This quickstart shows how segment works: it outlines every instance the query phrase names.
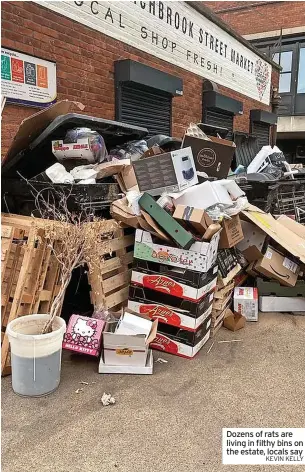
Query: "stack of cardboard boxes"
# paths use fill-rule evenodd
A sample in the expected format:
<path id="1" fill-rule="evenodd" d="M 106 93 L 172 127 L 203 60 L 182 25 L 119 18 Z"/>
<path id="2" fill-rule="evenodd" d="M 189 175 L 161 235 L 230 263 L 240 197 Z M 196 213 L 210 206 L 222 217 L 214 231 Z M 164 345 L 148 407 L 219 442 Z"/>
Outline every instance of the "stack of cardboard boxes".
<path id="1" fill-rule="evenodd" d="M 159 319 L 158 330 L 155 340 L 151 343 L 151 347 L 185 357 L 192 358 L 206 342 L 210 336 L 212 304 L 217 280 L 217 266 L 216 262 L 219 232 L 215 233 L 209 242 L 194 242 L 188 250 L 183 249 L 155 240 L 150 233 L 137 229 L 134 252 L 134 259 L 128 305 L 130 310 L 147 315 L 150 319 Z"/>
<path id="2" fill-rule="evenodd" d="M 233 300 L 234 287 L 241 283 L 240 278 L 236 277 L 241 273 L 241 267 L 236 256 L 235 247 L 239 242 L 243 240 L 243 233 L 239 215 L 237 213 L 232 219 L 223 220 L 217 259 L 218 269 L 218 280 L 213 304 L 211 336 L 215 336 L 216 334 L 223 324 L 225 316 L 227 315 Z"/>

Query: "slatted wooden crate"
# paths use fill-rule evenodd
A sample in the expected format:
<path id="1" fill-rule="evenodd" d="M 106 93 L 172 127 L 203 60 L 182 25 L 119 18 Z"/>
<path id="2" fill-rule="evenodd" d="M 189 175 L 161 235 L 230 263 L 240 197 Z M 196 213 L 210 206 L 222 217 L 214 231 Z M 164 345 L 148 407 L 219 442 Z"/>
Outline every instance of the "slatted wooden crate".
<path id="1" fill-rule="evenodd" d="M 131 268 L 133 259 L 134 233 L 130 234 L 126 234 L 126 230 L 119 228 L 114 232 L 114 238 L 109 243 L 109 253 L 105 249 L 104 256 L 104 260 L 100 262 L 100 267 L 89 268 L 88 279 L 91 286 L 91 301 L 95 307 L 102 307 L 116 311 L 127 304 L 130 280 L 131 280 Z"/>
<path id="2" fill-rule="evenodd" d="M 2 376 L 10 372 L 10 359 L 8 338 L 5 334 L 6 327 L 9 322 L 19 316 L 36 313 L 48 313 L 52 302 L 58 292 L 59 286 L 60 266 L 47 244 L 40 236 L 42 229 L 38 227 L 43 225 L 43 221 L 30 218 L 17 215 L 2 215 L 2 227 L 1 231 L 2 247 L 1 257 L 2 261 L 1 275 L 2 289 L 1 301 L 2 355 Z"/>

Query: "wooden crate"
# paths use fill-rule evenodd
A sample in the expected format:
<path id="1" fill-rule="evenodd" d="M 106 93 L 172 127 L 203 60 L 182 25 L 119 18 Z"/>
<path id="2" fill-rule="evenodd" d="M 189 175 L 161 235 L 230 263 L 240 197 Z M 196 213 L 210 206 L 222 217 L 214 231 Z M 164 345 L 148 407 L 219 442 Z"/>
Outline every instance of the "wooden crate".
<path id="1" fill-rule="evenodd" d="M 114 238 L 109 243 L 110 252 L 104 254 L 105 259 L 100 264 L 100 268 L 89 268 L 88 279 L 91 286 L 91 302 L 96 307 L 102 307 L 116 311 L 127 304 L 130 280 L 131 280 L 131 268 L 133 259 L 134 233 L 130 234 L 126 234 L 126 230 L 120 228 L 115 231 Z"/>
<path id="2" fill-rule="evenodd" d="M 1 231 L 2 247 L 1 260 L 2 258 L 1 279 L 2 292 L 1 303 L 2 353 L 2 376 L 10 372 L 10 365 L 9 343 L 5 331 L 8 323 L 19 316 L 37 313 L 48 313 L 52 302 L 59 290 L 60 266 L 47 244 L 40 236 L 42 230 L 36 229 L 43 225 L 42 220 L 16 215 L 2 215 L 2 226 Z"/>

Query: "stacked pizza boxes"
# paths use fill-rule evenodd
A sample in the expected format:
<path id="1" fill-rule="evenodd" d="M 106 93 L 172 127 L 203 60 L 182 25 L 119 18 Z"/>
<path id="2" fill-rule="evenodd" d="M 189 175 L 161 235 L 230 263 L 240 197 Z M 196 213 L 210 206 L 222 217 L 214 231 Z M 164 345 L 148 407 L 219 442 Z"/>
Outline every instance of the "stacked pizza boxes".
<path id="1" fill-rule="evenodd" d="M 137 229 L 135 239 L 134 258 L 129 296 L 128 307 L 131 311 L 147 315 L 151 319 L 158 319 L 158 329 L 157 336 L 151 344 L 152 348 L 189 358 L 193 357 L 209 339 L 211 327 L 212 306 L 217 280 L 217 265 L 216 261 L 219 236 L 219 232 L 215 233 L 210 241 L 196 241 L 187 249 L 175 247 L 170 242 L 162 241 L 148 232 Z"/>

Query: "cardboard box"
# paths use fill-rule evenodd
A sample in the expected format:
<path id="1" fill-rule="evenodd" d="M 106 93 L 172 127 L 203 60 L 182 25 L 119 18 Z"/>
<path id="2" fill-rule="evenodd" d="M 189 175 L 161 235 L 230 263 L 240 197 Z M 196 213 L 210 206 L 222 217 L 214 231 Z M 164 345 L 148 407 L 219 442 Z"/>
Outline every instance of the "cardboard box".
<path id="1" fill-rule="evenodd" d="M 215 288 L 217 280 L 217 265 L 212 267 L 208 272 L 197 272 L 186 269 L 178 269 L 166 264 L 162 264 L 150 262 L 139 259 L 134 259 L 131 280 L 132 284 L 152 289 L 156 291 L 196 302 L 209 292 Z"/>
<path id="2" fill-rule="evenodd" d="M 134 213 L 132 209 L 128 206 L 128 202 L 126 197 L 123 198 L 112 202 L 110 210 L 111 216 L 118 221 L 124 223 L 129 226 L 136 228 L 139 228 L 139 225 L 138 218 Z"/>
<path id="3" fill-rule="evenodd" d="M 154 219 L 157 223 L 171 238 L 177 245 L 185 249 L 189 249 L 194 242 L 195 241 L 193 235 L 187 231 L 166 211 L 159 205 L 156 202 L 148 193 L 144 193 L 139 200 L 139 206 Z"/>
<path id="4" fill-rule="evenodd" d="M 233 280 L 226 286 L 220 289 L 217 285 L 214 297 L 216 299 L 220 299 L 222 300 L 227 298 L 229 293 L 230 292 L 234 289 L 235 283 L 235 281 Z"/>
<path id="5" fill-rule="evenodd" d="M 196 170 L 200 172 L 205 172 L 210 177 L 215 177 L 218 179 L 226 178 L 228 175 L 233 157 L 236 147 L 235 143 L 231 141 L 209 136 L 210 141 L 191 136 L 185 135 L 183 140 L 182 147 L 191 147 L 193 153 Z"/>
<path id="6" fill-rule="evenodd" d="M 56 158 L 60 161 L 64 161 L 67 159 L 74 159 L 82 161 L 86 161 L 88 163 L 95 163 L 96 161 L 94 153 L 91 148 L 91 144 L 92 138 L 88 137 L 84 138 L 79 138 L 76 143 L 68 143 L 66 144 L 61 140 L 52 141 L 52 151 Z"/>
<path id="7" fill-rule="evenodd" d="M 282 225 L 280 221 L 274 219 L 271 214 L 267 214 L 253 205 L 249 205 L 242 213 L 243 217 L 250 221 L 260 228 L 275 241 L 286 251 L 297 258 L 303 263 L 305 264 L 305 250 L 304 239 L 294 232 Z"/>
<path id="8" fill-rule="evenodd" d="M 223 310 L 229 305 L 233 295 L 233 290 L 231 290 L 225 299 L 215 299 L 213 303 L 213 310 L 217 310 L 221 311 Z"/>
<path id="9" fill-rule="evenodd" d="M 174 307 L 163 305 L 159 303 L 147 300 L 136 299 L 128 299 L 128 309 L 129 309 L 136 313 L 143 314 L 154 320 L 156 319 L 161 322 L 184 329 L 191 331 L 195 331 L 211 313 L 212 309 L 212 303 L 200 316 L 196 317 L 189 312 L 181 310 Z"/>
<path id="10" fill-rule="evenodd" d="M 200 272 L 206 272 L 214 265 L 216 261 L 218 244 L 219 240 L 220 232 L 214 234 L 209 242 L 195 242 L 188 250 L 172 247 L 164 242 L 152 238 L 151 234 L 145 231 L 137 229 L 135 238 L 134 255 L 135 258 L 154 262 L 165 263 L 171 266 L 183 268 Z"/>
<path id="11" fill-rule="evenodd" d="M 158 321 L 152 321 L 148 318 L 144 316 L 132 314 L 126 310 L 117 324 L 114 332 L 109 331 L 113 324 L 107 325 L 103 335 L 103 345 L 104 361 L 106 365 L 113 366 L 127 365 L 132 366 L 145 366 L 147 362 L 148 350 L 149 343 L 155 338 L 157 330 Z"/>
<path id="12" fill-rule="evenodd" d="M 105 322 L 102 320 L 95 319 L 74 314 L 70 317 L 63 341 L 63 348 L 69 350 L 97 357 L 100 353 L 100 349 L 102 336 L 102 332 L 104 328 Z"/>
<path id="13" fill-rule="evenodd" d="M 249 287 L 236 287 L 234 290 L 234 312 L 238 313 L 244 316 L 247 321 L 258 321 L 258 293 L 257 288 Z"/>
<path id="14" fill-rule="evenodd" d="M 232 206 L 232 200 L 226 188 L 219 181 L 213 182 L 207 181 L 203 183 L 190 188 L 182 192 L 174 194 L 175 193 L 170 193 L 170 195 L 174 200 L 175 206 L 182 205 L 204 210 L 214 205 L 221 204 L 228 207 Z"/>
<path id="15" fill-rule="evenodd" d="M 137 189 L 137 182 L 133 167 L 132 165 L 127 165 L 117 174 L 116 178 L 119 185 L 122 191 L 122 192 L 126 193 L 130 190 L 136 187 Z"/>
<path id="16" fill-rule="evenodd" d="M 183 190 L 198 183 L 192 151 L 190 147 L 158 155 L 150 157 L 141 158 L 132 162 L 140 192 L 146 192 L 152 195 L 160 195 L 164 192 L 178 192 Z"/>
<path id="17" fill-rule="evenodd" d="M 151 348 L 163 351 L 164 352 L 168 352 L 175 355 L 187 358 L 193 358 L 208 340 L 210 336 L 211 314 L 198 328 L 195 332 L 186 331 L 179 328 L 176 328 L 167 324 L 160 323 L 160 328 L 155 339 L 150 345 Z"/>
<path id="18" fill-rule="evenodd" d="M 235 332 L 236 331 L 240 329 L 244 328 L 246 322 L 246 318 L 242 315 L 238 313 L 234 313 L 229 309 L 227 309 L 225 313 L 224 319 L 223 322 L 223 326 L 228 329 Z"/>
<path id="19" fill-rule="evenodd" d="M 242 231 L 244 236 L 243 240 L 240 241 L 237 245 L 237 249 L 243 252 L 244 255 L 248 262 L 251 262 L 261 257 L 264 243 L 266 239 L 266 233 L 254 224 L 244 220 L 241 220 Z"/>
<path id="20" fill-rule="evenodd" d="M 219 248 L 222 249 L 227 248 L 231 248 L 244 239 L 240 218 L 238 214 L 229 219 L 224 219 L 222 222 L 222 230 L 220 235 Z"/>
<path id="21" fill-rule="evenodd" d="M 237 263 L 235 267 L 229 271 L 227 275 L 224 277 L 222 277 L 219 273 L 218 276 L 218 283 L 217 283 L 219 288 L 223 288 L 227 286 L 236 276 L 238 276 L 241 270 L 241 266 Z"/>
<path id="22" fill-rule="evenodd" d="M 289 312 L 287 313 L 294 312 L 292 313 L 299 312 L 305 312 L 305 297 L 289 297 L 263 296 L 259 296 L 259 308 L 261 312 Z"/>
<path id="23" fill-rule="evenodd" d="M 271 246 L 268 246 L 265 255 L 253 265 L 253 270 L 262 274 L 269 278 L 279 281 L 282 285 L 294 287 L 296 283 L 300 269 L 299 265 L 294 262 L 273 249 Z"/>
<path id="24" fill-rule="evenodd" d="M 187 222 L 191 228 L 195 229 L 200 235 L 204 235 L 208 227 L 213 224 L 213 220 L 209 216 L 204 210 L 191 207 L 183 205 L 178 204 L 172 217 L 181 222 Z"/>
<path id="25" fill-rule="evenodd" d="M 144 375 L 153 374 L 153 356 L 152 351 L 150 348 L 148 351 L 146 366 L 130 365 L 111 365 L 105 364 L 105 362 L 102 354 L 100 359 L 99 368 L 99 373 L 106 374 L 137 374 Z"/>
<path id="26" fill-rule="evenodd" d="M 190 316 L 194 318 L 200 317 L 211 305 L 214 297 L 214 289 L 216 285 L 216 280 L 214 287 L 200 299 L 196 301 L 181 298 L 145 287 L 141 287 L 131 284 L 129 290 L 129 300 L 140 302 L 141 304 L 158 305 L 165 306 L 175 311 L 177 310 L 187 316 Z M 131 306 L 128 307 L 132 310 Z"/>

